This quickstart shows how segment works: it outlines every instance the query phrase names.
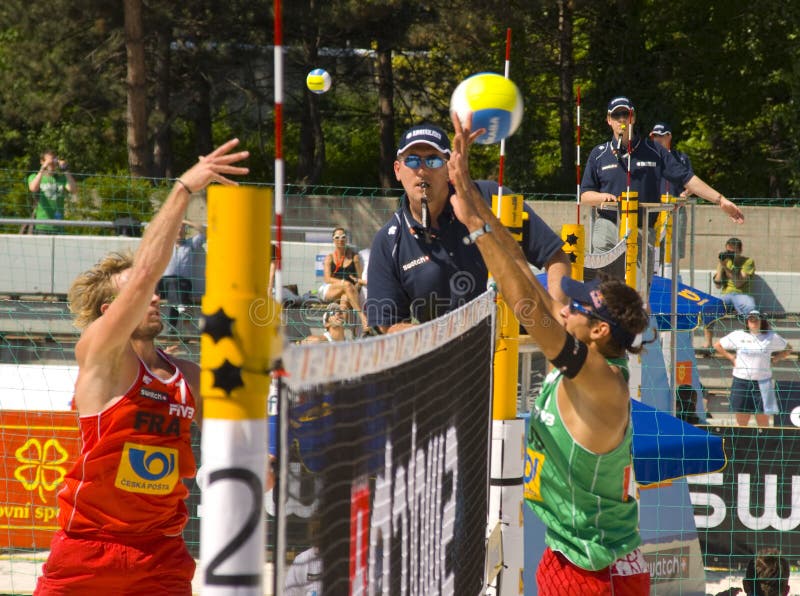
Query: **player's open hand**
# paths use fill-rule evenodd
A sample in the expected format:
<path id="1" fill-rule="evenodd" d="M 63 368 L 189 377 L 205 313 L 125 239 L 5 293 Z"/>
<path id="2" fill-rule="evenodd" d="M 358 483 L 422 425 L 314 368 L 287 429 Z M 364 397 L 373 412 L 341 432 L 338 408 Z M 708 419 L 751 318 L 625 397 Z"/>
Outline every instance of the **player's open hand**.
<path id="1" fill-rule="evenodd" d="M 234 138 L 221 145 L 207 155 L 199 157 L 198 163 L 181 175 L 180 180 L 192 193 L 203 189 L 213 182 L 226 185 L 237 185 L 237 182 L 227 177 L 233 175 L 245 175 L 249 172 L 249 168 L 233 165 L 249 157 L 249 151 L 230 152 L 240 143 L 238 139 Z"/>
<path id="2" fill-rule="evenodd" d="M 470 220 L 478 217 L 477 210 L 473 202 L 475 198 L 473 194 L 475 187 L 469 171 L 469 149 L 474 140 L 484 133 L 485 129 L 481 128 L 477 131 L 471 131 L 471 113 L 468 117 L 468 121 L 463 126 L 454 111 L 451 115 L 455 133 L 453 138 L 451 155 L 447 163 L 449 179 L 453 186 L 455 192 L 450 199 L 456 216 L 464 225 L 469 225 Z"/>

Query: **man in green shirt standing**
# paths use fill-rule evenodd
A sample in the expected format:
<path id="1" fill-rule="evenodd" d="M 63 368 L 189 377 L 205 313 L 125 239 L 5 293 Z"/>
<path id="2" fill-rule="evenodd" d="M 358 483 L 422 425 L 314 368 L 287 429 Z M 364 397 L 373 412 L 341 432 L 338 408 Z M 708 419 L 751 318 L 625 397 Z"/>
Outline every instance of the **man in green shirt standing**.
<path id="1" fill-rule="evenodd" d="M 29 191 L 34 195 L 36 202 L 34 213 L 34 218 L 38 220 L 60 220 L 64 218 L 64 205 L 67 194 L 74 195 L 77 191 L 77 184 L 73 176 L 69 171 L 67 161 L 59 159 L 54 151 L 48 149 L 41 154 L 40 161 L 41 166 L 37 173 L 29 175 L 27 181 Z M 49 224 L 40 224 L 35 226 L 34 233 L 41 234 L 59 234 L 64 232 L 62 227 Z"/>

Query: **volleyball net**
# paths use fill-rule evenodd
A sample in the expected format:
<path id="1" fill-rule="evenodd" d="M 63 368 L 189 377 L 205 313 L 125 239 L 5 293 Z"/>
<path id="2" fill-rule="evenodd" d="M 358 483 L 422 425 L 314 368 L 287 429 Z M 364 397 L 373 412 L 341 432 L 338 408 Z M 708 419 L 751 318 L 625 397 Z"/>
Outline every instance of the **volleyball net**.
<path id="1" fill-rule="evenodd" d="M 276 593 L 291 594 L 298 586 L 324 594 L 390 593 L 395 594 L 478 594 L 483 588 L 488 491 L 488 459 L 494 309 L 493 294 L 488 292 L 474 302 L 439 319 L 401 333 L 356 342 L 290 346 L 285 353 L 279 403 L 288 409 L 288 440 L 277 448 L 281 461 L 288 462 L 285 482 L 267 495 L 268 510 L 287 519 L 287 556 L 276 558 Z"/>

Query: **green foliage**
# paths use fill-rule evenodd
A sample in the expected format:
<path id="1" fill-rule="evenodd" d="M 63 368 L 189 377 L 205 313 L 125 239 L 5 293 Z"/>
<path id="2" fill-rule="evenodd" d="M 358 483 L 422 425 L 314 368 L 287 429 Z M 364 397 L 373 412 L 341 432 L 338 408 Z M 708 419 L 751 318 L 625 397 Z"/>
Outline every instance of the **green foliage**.
<path id="1" fill-rule="evenodd" d="M 77 199 L 67 214 L 69 219 L 96 221 L 113 221 L 119 218 L 129 216 L 142 221 L 149 221 L 168 193 L 167 184 L 158 184 L 154 181 L 126 176 L 99 175 L 86 178 L 79 183 L 79 191 Z M 81 233 L 100 233 L 97 229 L 93 230 L 81 230 Z"/>
<path id="2" fill-rule="evenodd" d="M 7 218 L 28 218 L 32 216 L 33 205 L 30 199 L 30 194 L 27 189 L 26 179 L 29 172 L 21 169 L 0 170 L 0 195 L 2 199 L 0 203 L 0 217 Z M 4 233 L 19 233 L 19 226 L 0 226 L 0 230 Z"/>
<path id="3" fill-rule="evenodd" d="M 506 30 L 512 28 L 510 75 L 524 93 L 525 112 L 521 129 L 507 141 L 505 182 L 514 189 L 572 193 L 574 189 L 575 87 L 582 86 L 582 156 L 608 136 L 604 107 L 609 98 L 624 93 L 636 102 L 639 133 L 646 133 L 656 120 L 672 123 L 676 146 L 688 153 L 698 174 L 728 196 L 783 196 L 800 195 L 800 112 L 800 4 L 767 0 L 757 3 L 734 0 L 723 5 L 712 1 L 552 0 L 509 0 L 502 11 L 486 0 L 331 0 L 327 2 L 299 0 L 284 4 L 284 156 L 287 182 L 318 174 L 320 183 L 347 186 L 376 186 L 380 179 L 380 123 L 391 129 L 393 139 L 409 124 L 427 119 L 449 127 L 449 95 L 462 78 L 479 71 L 503 72 Z M 101 217 L 93 173 L 123 176 L 128 173 L 126 67 L 123 3 L 109 0 L 50 0 L 46 3 L 5 0 L 0 5 L 0 165 L 10 171 L 36 168 L 42 147 L 54 147 L 80 176 L 82 212 Z M 275 153 L 270 6 L 264 2 L 189 0 L 183 3 L 143 3 L 147 85 L 148 154 L 153 155 L 157 137 L 165 154 L 153 176 L 178 175 L 211 145 L 236 135 L 251 152 L 251 179 L 271 180 Z M 304 81 L 310 67 L 328 68 L 334 78 L 333 90 L 310 101 Z M 496 176 L 498 147 L 486 147 L 474 151 L 475 175 Z M 8 183 L 2 213 L 27 212 L 25 186 Z M 376 49 L 391 50 L 391 80 L 379 82 Z M 135 211 L 149 216 L 149 203 L 137 197 Z M 103 219 L 123 209 L 113 198 Z M 150 194 L 136 189 L 131 198 Z"/>

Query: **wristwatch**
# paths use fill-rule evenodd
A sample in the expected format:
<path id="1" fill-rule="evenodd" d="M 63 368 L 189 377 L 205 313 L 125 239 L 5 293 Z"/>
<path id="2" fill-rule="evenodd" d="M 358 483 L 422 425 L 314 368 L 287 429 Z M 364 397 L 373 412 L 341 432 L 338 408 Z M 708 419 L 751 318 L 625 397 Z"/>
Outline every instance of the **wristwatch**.
<path id="1" fill-rule="evenodd" d="M 466 245 L 474 244 L 480 236 L 486 234 L 491 233 L 492 229 L 488 223 L 486 223 L 481 227 L 472 232 L 467 236 L 463 238 L 463 243 Z"/>

